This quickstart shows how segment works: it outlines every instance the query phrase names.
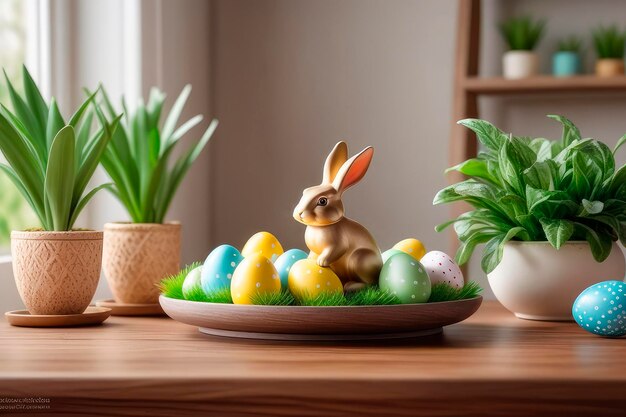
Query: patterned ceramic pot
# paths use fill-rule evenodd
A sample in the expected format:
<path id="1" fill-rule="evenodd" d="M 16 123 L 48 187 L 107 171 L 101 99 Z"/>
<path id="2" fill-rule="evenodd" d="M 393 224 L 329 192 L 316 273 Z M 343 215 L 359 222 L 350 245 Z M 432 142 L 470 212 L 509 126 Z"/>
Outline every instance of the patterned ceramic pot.
<path id="1" fill-rule="evenodd" d="M 158 303 L 159 292 L 157 285 L 163 278 L 176 273 L 180 270 L 181 224 L 175 222 L 163 224 L 124 223 L 106 223 L 104 228 L 103 270 L 116 302 L 123 303 L 154 304 Z"/>
<path id="2" fill-rule="evenodd" d="M 11 247 L 13 262 L 13 272 L 17 287 L 22 300 L 31 314 L 43 315 L 79 314 L 85 311 L 92 299 L 96 290 L 101 271 L 103 239 L 103 233 L 92 231 L 77 231 L 61 232 L 31 231 L 27 232 L 13 231 L 11 235 Z"/>

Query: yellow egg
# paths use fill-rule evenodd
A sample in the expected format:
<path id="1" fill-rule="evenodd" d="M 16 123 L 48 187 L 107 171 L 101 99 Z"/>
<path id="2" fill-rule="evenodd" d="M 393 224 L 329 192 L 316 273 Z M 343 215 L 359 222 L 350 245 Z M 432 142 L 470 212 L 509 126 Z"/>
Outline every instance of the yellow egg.
<path id="1" fill-rule="evenodd" d="M 426 250 L 424 246 L 421 241 L 412 238 L 408 238 L 401 241 L 394 245 L 393 248 L 401 251 L 413 256 L 416 260 L 420 260 L 425 254 Z"/>
<path id="2" fill-rule="evenodd" d="M 318 266 L 314 260 L 307 259 L 303 259 L 294 263 L 289 271 L 288 280 L 289 291 L 297 298 L 301 300 L 303 296 L 314 297 L 323 292 L 343 292 L 343 286 L 337 275 L 329 268 Z"/>
<path id="3" fill-rule="evenodd" d="M 264 256 L 273 262 L 283 253 L 283 249 L 277 238 L 269 232 L 259 232 L 249 238 L 243 248 L 241 253 L 245 258 L 254 254 L 259 254 Z"/>
<path id="4" fill-rule="evenodd" d="M 281 289 L 280 278 L 277 271 L 269 259 L 259 254 L 252 254 L 241 261 L 233 273 L 231 281 L 231 294 L 234 304 L 253 304 L 253 297 L 258 294 L 267 293 L 279 293 Z"/>

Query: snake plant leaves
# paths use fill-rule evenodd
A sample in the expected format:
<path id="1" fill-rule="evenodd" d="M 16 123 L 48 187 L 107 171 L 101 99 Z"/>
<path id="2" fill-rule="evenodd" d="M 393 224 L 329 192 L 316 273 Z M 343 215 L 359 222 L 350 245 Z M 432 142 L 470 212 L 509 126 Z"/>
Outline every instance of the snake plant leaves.
<path id="1" fill-rule="evenodd" d="M 461 163 L 450 169 L 463 173 L 470 178 L 440 190 L 433 200 L 434 205 L 463 201 L 470 204 L 474 209 L 436 227 L 439 232 L 452 224 L 461 243 L 456 258 L 459 264 L 466 263 L 478 244 L 485 244 L 481 265 L 485 272 L 490 272 L 499 264 L 505 243 L 511 239 L 530 241 L 547 241 L 557 249 L 570 240 L 586 240 L 595 259 L 600 262 L 610 254 L 613 241 L 619 240 L 626 244 L 626 166 L 616 167 L 614 154 L 626 141 L 625 134 L 612 151 L 601 141 L 582 137 L 578 128 L 564 116 L 548 116 L 563 125 L 561 139 L 553 141 L 543 138 L 530 138 L 508 135 L 487 122 L 468 118 L 459 122 L 474 131 L 484 148 L 477 157 Z"/>
<path id="2" fill-rule="evenodd" d="M 103 123 L 95 134 L 89 135 L 85 122 L 91 127 L 92 119 L 83 119 L 86 110 L 93 101 L 94 97 L 90 97 L 78 108 L 67 125 L 54 99 L 47 104 L 37 86 L 25 67 L 23 71 L 23 86 L 24 96 L 20 95 L 4 73 L 13 112 L 4 105 L 0 106 L 0 149 L 8 164 L 0 164 L 0 168 L 16 186 L 37 216 L 44 230 L 55 230 L 60 231 L 71 230 L 78 216 L 95 191 L 82 195 L 98 164 L 101 156 L 113 135 L 119 119 L 113 118 L 113 123 Z M 80 126 L 78 137 L 76 133 L 78 126 Z"/>
<path id="3" fill-rule="evenodd" d="M 181 114 L 191 91 L 191 86 L 186 86 L 179 95 L 162 125 L 160 121 L 165 98 L 165 94 L 155 88 L 151 90 L 147 104 L 139 103 L 133 112 L 129 112 L 123 100 L 124 116 L 102 158 L 102 164 L 115 185 L 111 191 L 125 207 L 133 221 L 137 223 L 162 223 L 166 215 L 178 187 L 190 167 L 209 141 L 217 126 L 217 121 L 213 120 L 201 138 L 173 162 L 171 160 L 176 153 L 176 148 L 180 141 L 196 126 L 202 121 L 202 116 L 197 115 L 178 126 Z M 98 106 L 98 112 L 110 119 L 115 115 L 115 110 L 105 90 L 101 88 L 101 102 Z"/>

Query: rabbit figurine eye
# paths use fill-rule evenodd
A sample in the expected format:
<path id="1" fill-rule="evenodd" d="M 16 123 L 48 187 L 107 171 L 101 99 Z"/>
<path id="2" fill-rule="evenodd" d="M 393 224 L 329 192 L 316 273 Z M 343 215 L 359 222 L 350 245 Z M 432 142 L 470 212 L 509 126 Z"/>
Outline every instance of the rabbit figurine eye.
<path id="1" fill-rule="evenodd" d="M 320 206 L 326 206 L 328 202 L 328 199 L 325 197 L 320 197 L 318 200 L 317 205 Z"/>

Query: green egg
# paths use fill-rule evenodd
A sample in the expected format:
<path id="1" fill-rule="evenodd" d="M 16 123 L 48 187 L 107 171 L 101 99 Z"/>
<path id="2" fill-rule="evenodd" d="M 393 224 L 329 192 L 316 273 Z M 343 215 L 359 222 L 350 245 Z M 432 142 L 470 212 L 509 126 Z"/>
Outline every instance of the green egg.
<path id="1" fill-rule="evenodd" d="M 403 304 L 424 303 L 428 301 L 431 293 L 431 283 L 428 275 L 425 269 L 421 263 L 411 256 L 403 252 L 392 255 L 385 263 L 382 268 L 379 279 L 379 284 L 380 288 L 388 291 L 398 297 Z"/>
<path id="2" fill-rule="evenodd" d="M 404 252 L 397 249 L 392 248 L 382 253 L 382 257 L 383 263 L 386 263 L 389 258 L 395 254 L 404 253 Z"/>

